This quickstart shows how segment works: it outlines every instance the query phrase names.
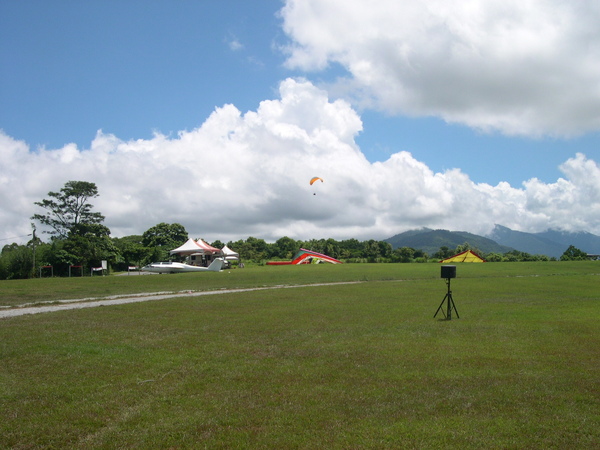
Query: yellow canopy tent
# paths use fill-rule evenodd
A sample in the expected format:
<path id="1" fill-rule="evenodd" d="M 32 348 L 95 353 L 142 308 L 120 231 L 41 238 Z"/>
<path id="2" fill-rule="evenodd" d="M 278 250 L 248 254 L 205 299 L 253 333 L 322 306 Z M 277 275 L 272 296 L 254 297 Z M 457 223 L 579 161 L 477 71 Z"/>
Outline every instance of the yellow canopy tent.
<path id="1" fill-rule="evenodd" d="M 467 262 L 476 262 L 478 263 L 485 262 L 485 260 L 471 250 L 465 251 L 440 261 L 440 263 L 446 263 Z"/>

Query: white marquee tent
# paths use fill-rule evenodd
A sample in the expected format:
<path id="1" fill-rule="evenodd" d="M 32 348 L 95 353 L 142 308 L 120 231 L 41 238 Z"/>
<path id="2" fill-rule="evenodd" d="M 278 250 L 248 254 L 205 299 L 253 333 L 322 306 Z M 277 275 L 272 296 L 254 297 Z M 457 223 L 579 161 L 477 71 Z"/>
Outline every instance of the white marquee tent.
<path id="1" fill-rule="evenodd" d="M 207 243 L 201 239 L 199 239 L 196 241 L 190 238 L 181 246 L 175 249 L 170 251 L 170 254 L 193 255 L 222 255 L 223 253 L 220 249 L 211 246 Z"/>
<path id="2" fill-rule="evenodd" d="M 230 261 L 235 260 L 239 260 L 239 253 L 236 252 L 232 250 L 226 245 L 225 245 L 221 251 L 225 257 L 225 259 Z"/>

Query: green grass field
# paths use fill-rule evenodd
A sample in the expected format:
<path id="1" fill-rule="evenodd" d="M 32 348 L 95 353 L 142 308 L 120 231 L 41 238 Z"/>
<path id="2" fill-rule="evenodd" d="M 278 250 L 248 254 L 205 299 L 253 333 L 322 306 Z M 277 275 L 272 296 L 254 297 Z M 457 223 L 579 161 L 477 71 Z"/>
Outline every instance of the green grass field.
<path id="1" fill-rule="evenodd" d="M 30 302 L 147 292 L 302 285 L 346 281 L 363 281 L 357 284 L 300 287 L 174 299 L 0 319 L 0 448 L 555 448 L 600 448 L 600 264 L 594 262 L 458 264 L 458 278 L 451 284 L 460 319 L 445 321 L 432 318 L 447 290 L 438 264 L 398 264 L 246 268 L 223 273 L 0 281 L 1 305 L 13 307 Z"/>

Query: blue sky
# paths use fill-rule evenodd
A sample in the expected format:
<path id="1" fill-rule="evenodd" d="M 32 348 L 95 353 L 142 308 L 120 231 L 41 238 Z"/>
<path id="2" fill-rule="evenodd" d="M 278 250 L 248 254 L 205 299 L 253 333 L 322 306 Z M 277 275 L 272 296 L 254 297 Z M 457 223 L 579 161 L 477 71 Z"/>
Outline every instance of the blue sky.
<path id="1" fill-rule="evenodd" d="M 596 132 L 567 138 L 545 137 L 510 137 L 495 133 L 487 133 L 456 124 L 448 124 L 437 118 L 416 118 L 390 117 L 374 112 L 368 112 L 362 115 L 365 131 L 357 140 L 370 160 L 384 160 L 391 154 L 401 150 L 409 151 L 418 159 L 425 162 L 434 171 L 442 171 L 453 168 L 459 168 L 468 174 L 474 182 L 496 185 L 503 180 L 518 188 L 523 182 L 534 177 L 551 184 L 564 175 L 559 171 L 559 165 L 579 151 L 589 156 L 594 156 L 600 154 L 600 137 Z"/>
<path id="2" fill-rule="evenodd" d="M 72 141 L 84 148 L 92 141 L 98 129 L 117 134 L 124 139 L 149 138 L 155 129 L 167 133 L 196 127 L 218 106 L 233 102 L 243 110 L 256 108 L 260 100 L 272 97 L 279 81 L 289 72 L 282 68 L 283 56 L 272 52 L 272 44 L 282 38 L 275 15 L 279 2 L 261 2 L 121 1 L 1 2 L 2 58 L 12 64 L 3 64 L 1 122 L 5 132 L 34 146 L 43 145 L 49 148 L 57 148 Z M 232 51 L 231 46 L 235 41 L 243 43 L 240 49 Z"/>
<path id="3" fill-rule="evenodd" d="M 383 2 L 366 11 L 360 2 L 328 0 L 246 2 L 229 0 L 217 2 L 167 1 L 38 1 L 16 2 L 0 0 L 0 126 L 10 147 L 22 141 L 30 154 L 59 155 L 72 142 L 80 154 L 93 153 L 98 130 L 122 143 L 141 141 L 154 145 L 156 133 L 165 137 L 170 145 L 203 126 L 214 111 L 231 103 L 242 115 L 259 110 L 260 102 L 281 100 L 280 84 L 290 79 L 308 83 L 308 96 L 325 94 L 330 105 L 343 98 L 362 122 L 362 131 L 353 133 L 351 142 L 340 136 L 340 142 L 358 149 L 370 163 L 385 162 L 394 154 L 411 153 L 403 168 L 419 163 L 432 172 L 421 177 L 449 176 L 458 168 L 478 194 L 483 191 L 507 205 L 522 204 L 494 220 L 529 232 L 565 222 L 563 216 L 553 217 L 548 205 L 524 218 L 522 211 L 543 195 L 563 195 L 571 189 L 556 183 L 562 177 L 573 183 L 560 167 L 570 160 L 596 171 L 600 147 L 600 111 L 594 70 L 565 69 L 577 55 L 582 67 L 598 56 L 598 35 L 593 32 L 598 10 L 568 9 L 559 13 L 579 24 L 579 28 L 554 20 L 555 1 L 533 1 L 528 11 L 517 2 L 507 2 L 500 18 L 495 0 L 473 11 L 460 6 L 448 12 L 442 1 L 418 8 L 422 2 Z M 384 237 L 417 226 L 452 227 L 452 219 L 430 209 L 444 190 L 457 188 L 448 182 L 417 197 L 413 203 L 423 209 L 400 218 L 389 212 L 366 227 L 360 223 L 330 228 L 331 218 L 320 217 L 318 226 L 299 227 L 298 218 L 276 213 L 278 225 L 253 217 L 249 231 L 274 239 L 279 232 L 300 238 L 311 230 L 326 237 Z M 29 227 L 27 206 L 88 169 L 72 172 L 62 165 L 42 176 L 45 183 L 24 187 L 22 206 L 0 218 L 11 235 Z M 498 22 L 513 21 L 516 32 L 497 40 L 497 34 L 484 35 L 497 16 Z M 564 52 L 545 51 L 544 42 L 563 32 Z M 512 187 L 507 199 L 488 193 L 485 185 L 495 186 L 504 181 Z M 564 228 L 596 230 L 591 224 L 599 217 L 589 216 Z M 19 159 L 5 159 L 4 170 L 17 180 Z M 143 228 L 171 218 L 153 214 L 135 226 Z M 483 232 L 494 224 L 477 227 L 464 219 L 454 228 Z M 123 234 L 145 231 L 124 227 L 125 215 L 110 228 Z M 261 164 L 261 143 L 242 142 L 252 150 L 257 166 Z M 365 192 L 365 199 L 374 194 L 375 203 L 394 205 L 382 195 Z M 312 116 L 310 111 L 294 111 L 295 123 L 303 128 L 303 114 Z M 444 34 L 428 24 L 440 20 L 448 26 Z M 293 158 L 278 169 L 287 174 L 293 170 Z M 511 38 L 519 37 L 519 52 L 511 50 Z M 244 231 L 230 229 L 226 235 L 245 237 Z M 106 214 L 119 199 L 110 200 L 102 212 Z M 102 187 L 113 182 L 100 177 L 95 181 Z M 534 188 L 522 185 L 535 177 L 538 181 Z M 574 87 L 583 83 L 589 90 L 587 95 Z M 397 23 L 381 24 L 386 17 L 397 18 Z M 357 166 L 348 166 L 347 173 L 361 172 Z M 464 44 L 473 34 L 479 37 L 470 44 Z M 591 24 L 576 22 L 586 16 Z M 89 156 L 89 167 L 99 161 Z M 386 224 L 378 233 L 376 222 Z M 416 173 L 403 174 L 409 180 Z"/>

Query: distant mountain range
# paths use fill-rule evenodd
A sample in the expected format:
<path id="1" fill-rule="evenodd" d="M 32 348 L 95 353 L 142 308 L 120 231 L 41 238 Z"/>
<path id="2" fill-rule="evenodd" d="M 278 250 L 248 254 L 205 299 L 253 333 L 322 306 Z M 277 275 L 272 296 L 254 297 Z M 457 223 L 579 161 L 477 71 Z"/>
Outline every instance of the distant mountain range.
<path id="1" fill-rule="evenodd" d="M 491 252 L 504 253 L 511 251 L 513 248 L 501 245 L 489 238 L 484 237 L 466 232 L 442 230 L 435 230 L 424 228 L 417 230 L 411 230 L 394 236 L 384 241 L 391 244 L 393 248 L 409 247 L 415 249 L 421 250 L 431 255 L 439 251 L 440 247 L 444 246 L 454 250 L 457 246 L 468 242 L 471 247 L 475 248 L 487 253 Z"/>
<path id="2" fill-rule="evenodd" d="M 405 232 L 384 240 L 391 244 L 393 248 L 408 247 L 424 251 L 430 255 L 435 253 L 443 246 L 453 249 L 465 243 L 486 253 L 505 253 L 512 250 L 516 250 L 534 255 L 536 254 L 559 258 L 571 244 L 575 247 L 589 254 L 600 254 L 600 237 L 586 232 L 573 233 L 554 230 L 550 230 L 539 233 L 528 233 L 516 231 L 497 224 L 491 234 L 485 237 L 466 232 L 442 230 L 435 230 L 424 228 Z"/>
<path id="3" fill-rule="evenodd" d="M 600 237 L 587 232 L 582 232 L 574 233 L 555 230 L 549 230 L 539 233 L 528 233 L 515 231 L 497 224 L 489 237 L 497 242 L 531 254 L 540 254 L 549 256 L 560 257 L 569 246 L 572 245 L 581 250 L 589 254 L 600 254 Z"/>

